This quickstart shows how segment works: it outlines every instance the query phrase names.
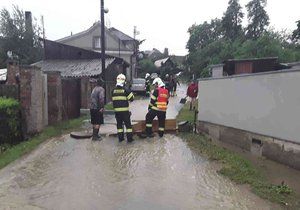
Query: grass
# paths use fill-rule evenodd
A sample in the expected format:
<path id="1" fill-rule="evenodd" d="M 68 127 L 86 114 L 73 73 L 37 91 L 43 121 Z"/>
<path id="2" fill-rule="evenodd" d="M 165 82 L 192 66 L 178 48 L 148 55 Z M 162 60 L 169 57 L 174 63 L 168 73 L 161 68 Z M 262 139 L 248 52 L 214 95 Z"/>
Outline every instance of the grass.
<path id="1" fill-rule="evenodd" d="M 59 123 L 53 126 L 49 126 L 44 129 L 41 133 L 35 136 L 28 140 L 16 145 L 9 148 L 2 153 L 0 153 L 0 169 L 4 168 L 5 166 L 26 154 L 27 154 L 33 150 L 41 143 L 50 138 L 62 135 L 81 126 L 84 119 L 86 119 L 86 116 L 79 118 Z"/>
<path id="2" fill-rule="evenodd" d="M 195 112 L 194 111 L 190 111 L 189 108 L 190 103 L 188 100 L 186 103 L 180 111 L 177 117 L 177 121 L 185 121 L 194 122 L 194 116 Z M 198 108 L 198 103 L 196 103 L 196 111 Z"/>
<path id="3" fill-rule="evenodd" d="M 208 137 L 201 135 L 189 133 L 182 133 L 181 136 L 193 150 L 200 153 L 205 155 L 212 161 L 217 161 L 221 164 L 221 168 L 218 173 L 227 177 L 233 181 L 238 184 L 246 184 L 250 186 L 252 191 L 261 198 L 269 200 L 269 201 L 283 205 L 288 205 L 288 209 L 300 209 L 300 200 L 298 195 L 296 195 L 290 187 L 284 184 L 280 185 L 274 185 L 269 182 L 262 174 L 259 168 L 254 165 L 248 160 L 236 153 L 222 147 L 214 144 L 210 141 Z M 189 107 L 189 104 L 186 104 L 178 115 L 177 119 L 184 120 L 189 120 L 193 119 L 191 115 L 188 111 Z"/>

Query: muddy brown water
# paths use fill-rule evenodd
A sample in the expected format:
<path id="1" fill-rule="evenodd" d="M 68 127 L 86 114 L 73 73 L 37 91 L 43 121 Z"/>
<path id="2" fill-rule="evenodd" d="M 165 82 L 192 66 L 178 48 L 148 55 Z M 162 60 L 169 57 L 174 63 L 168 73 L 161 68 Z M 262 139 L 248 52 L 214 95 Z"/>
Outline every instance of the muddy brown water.
<path id="1" fill-rule="evenodd" d="M 3 169 L 0 173 L 0 209 L 254 209 L 270 209 L 269 203 L 258 198 L 252 194 L 243 190 L 223 177 L 217 174 L 214 165 L 204 158 L 198 155 L 179 137 L 167 134 L 162 139 L 156 138 L 135 141 L 132 145 L 125 142 L 120 143 L 114 138 L 108 137 L 100 142 L 93 142 L 89 140 L 75 140 L 67 136 L 50 140 L 28 156 Z"/>

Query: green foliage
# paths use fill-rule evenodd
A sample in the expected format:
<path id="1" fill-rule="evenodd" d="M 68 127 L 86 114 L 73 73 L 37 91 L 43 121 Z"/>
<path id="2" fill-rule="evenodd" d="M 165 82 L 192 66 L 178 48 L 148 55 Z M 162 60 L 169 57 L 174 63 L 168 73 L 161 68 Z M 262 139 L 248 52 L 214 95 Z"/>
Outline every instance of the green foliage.
<path id="1" fill-rule="evenodd" d="M 198 49 L 202 49 L 206 47 L 209 44 L 220 39 L 222 30 L 221 25 L 221 20 L 217 19 L 213 19 L 209 24 L 206 20 L 203 24 L 197 25 L 192 25 L 188 30 L 189 35 L 190 33 L 190 37 L 188 41 L 186 46 L 189 51 L 190 52 L 194 52 L 198 50 Z"/>
<path id="2" fill-rule="evenodd" d="M 222 21 L 222 29 L 224 32 L 225 37 L 231 40 L 234 40 L 242 35 L 243 31 L 242 32 L 242 27 L 241 22 L 242 24 L 242 19 L 244 15 L 242 11 L 242 7 L 240 5 L 238 0 L 229 0 L 228 7 L 225 13 L 224 14 Z"/>
<path id="3" fill-rule="evenodd" d="M 209 65 L 221 63 L 228 59 L 242 59 L 251 58 L 274 57 L 278 57 L 280 62 L 294 62 L 300 60 L 300 48 L 298 34 L 300 29 L 295 30 L 293 34 L 288 34 L 284 31 L 278 32 L 272 29 L 265 30 L 269 23 L 269 18 L 264 8 L 266 5 L 266 0 L 251 0 L 247 5 L 249 23 L 246 29 L 242 28 L 241 23 L 243 15 L 238 0 L 230 0 L 228 7 L 222 19 L 223 20 L 214 19 L 209 22 L 205 21 L 204 23 L 197 25 L 192 25 L 188 31 L 190 36 L 186 46 L 189 51 L 186 64 L 188 69 L 187 74 L 192 74 L 198 77 L 210 77 L 210 72 Z M 300 26 L 300 21 L 298 21 L 298 29 Z M 294 37 L 294 43 L 292 40 Z"/>
<path id="4" fill-rule="evenodd" d="M 20 121 L 21 121 L 19 113 L 20 112 L 20 108 L 19 103 L 15 100 L 10 98 L 6 98 L 0 97 L 0 131 L 1 129 L 0 136 L 0 145 L 4 145 L 5 144 L 11 145 L 16 143 L 22 140 L 21 137 Z"/>
<path id="5" fill-rule="evenodd" d="M 190 102 L 186 102 L 186 103 L 180 111 L 176 118 L 178 122 L 183 121 L 185 121 L 194 122 L 195 112 L 194 110 L 189 110 Z M 196 111 L 198 108 L 198 103 L 196 103 Z"/>
<path id="6" fill-rule="evenodd" d="M 249 23 L 246 30 L 247 32 L 247 37 L 252 39 L 256 39 L 266 31 L 266 26 L 270 25 L 269 24 L 269 17 L 267 13 L 264 8 L 266 5 L 267 0 L 251 0 L 246 6 L 248 13 L 248 17 Z"/>
<path id="7" fill-rule="evenodd" d="M 39 26 L 35 23 L 33 23 L 31 28 L 30 23 L 26 28 L 25 21 L 25 15 L 24 11 L 19 9 L 17 6 L 13 6 L 11 14 L 7 9 L 3 8 L 0 12 L 0 66 L 5 65 L 5 60 L 7 59 L 6 52 L 8 51 L 12 51 L 14 55 L 18 56 L 21 63 L 26 64 L 30 64 L 39 60 L 42 58 L 42 46 L 39 38 L 41 34 L 41 30 Z"/>
<path id="8" fill-rule="evenodd" d="M 295 23 L 297 23 L 297 29 L 294 30 L 292 34 L 292 39 L 299 42 L 300 45 L 300 20 L 299 20 Z"/>
<path id="9" fill-rule="evenodd" d="M 153 62 L 151 61 L 153 60 L 147 59 L 141 59 L 143 60 L 139 61 L 139 69 L 140 67 L 139 73 L 139 77 L 144 77 L 146 73 L 150 73 L 150 74 L 157 71 L 157 70 Z"/>
<path id="10" fill-rule="evenodd" d="M 59 123 L 57 125 L 51 126 L 46 127 L 41 133 L 34 137 L 28 140 L 18 144 L 11 147 L 10 148 L 5 145 L 7 150 L 6 150 L 1 153 L 0 151 L 0 169 L 4 167 L 13 161 L 30 152 L 36 148 L 39 144 L 50 138 L 64 134 L 80 127 L 85 119 L 87 119 L 86 115 L 83 117 Z"/>

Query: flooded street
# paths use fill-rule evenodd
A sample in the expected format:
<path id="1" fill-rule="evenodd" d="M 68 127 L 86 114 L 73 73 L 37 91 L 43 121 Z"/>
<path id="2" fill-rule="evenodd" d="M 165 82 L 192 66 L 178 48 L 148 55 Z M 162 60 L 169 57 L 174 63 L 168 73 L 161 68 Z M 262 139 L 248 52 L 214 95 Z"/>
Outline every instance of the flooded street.
<path id="1" fill-rule="evenodd" d="M 0 209 L 140 209 L 249 209 L 271 209 L 270 204 L 237 186 L 225 178 L 217 174 L 216 166 L 200 155 L 182 139 L 175 135 L 167 134 L 162 138 L 138 139 L 130 145 L 125 142 L 119 143 L 116 137 L 105 137 L 101 142 L 93 142 L 89 139 L 83 140 L 74 140 L 67 135 L 47 141 L 32 153 L 8 166 L 0 171 Z M 174 109 L 180 98 L 172 99 Z M 133 112 L 133 116 L 137 118 L 141 117 L 140 112 Z"/>
<path id="2" fill-rule="evenodd" d="M 226 179 L 218 175 L 213 165 L 206 159 L 194 153 L 182 139 L 173 135 L 167 135 L 161 139 L 156 138 L 136 141 L 132 144 L 118 143 L 117 139 L 109 137 L 100 142 L 92 142 L 88 140 L 74 140 L 67 136 L 49 141 L 29 156 L 18 162 L 6 168 L 0 172 L 0 203 L 1 209 L 44 209 L 171 209 L 250 209 L 258 205 L 262 209 L 268 209 L 268 204 L 248 193 L 241 192 L 239 188 Z"/>

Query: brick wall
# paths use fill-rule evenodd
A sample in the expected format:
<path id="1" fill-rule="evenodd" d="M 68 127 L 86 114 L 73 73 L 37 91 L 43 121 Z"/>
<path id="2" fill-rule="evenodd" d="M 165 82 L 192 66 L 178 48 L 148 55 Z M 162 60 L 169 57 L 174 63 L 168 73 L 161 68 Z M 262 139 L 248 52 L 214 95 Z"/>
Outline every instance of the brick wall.
<path id="1" fill-rule="evenodd" d="M 62 84 L 60 72 L 46 72 L 47 76 L 47 80 L 48 98 L 48 120 L 49 124 L 54 124 L 61 121 L 62 119 Z"/>
<path id="2" fill-rule="evenodd" d="M 8 61 L 7 68 L 7 80 L 6 84 L 11 85 L 15 85 L 17 84 L 16 75 L 18 75 L 20 72 L 20 68 L 18 64 L 18 62 L 14 61 Z"/>
<path id="3" fill-rule="evenodd" d="M 25 128 L 26 133 L 31 134 L 36 133 L 42 131 L 44 123 L 43 120 L 43 73 L 39 68 L 30 66 L 20 66 L 20 97 L 22 109 L 22 116 L 25 117 L 24 119 L 26 126 L 26 130 Z"/>

